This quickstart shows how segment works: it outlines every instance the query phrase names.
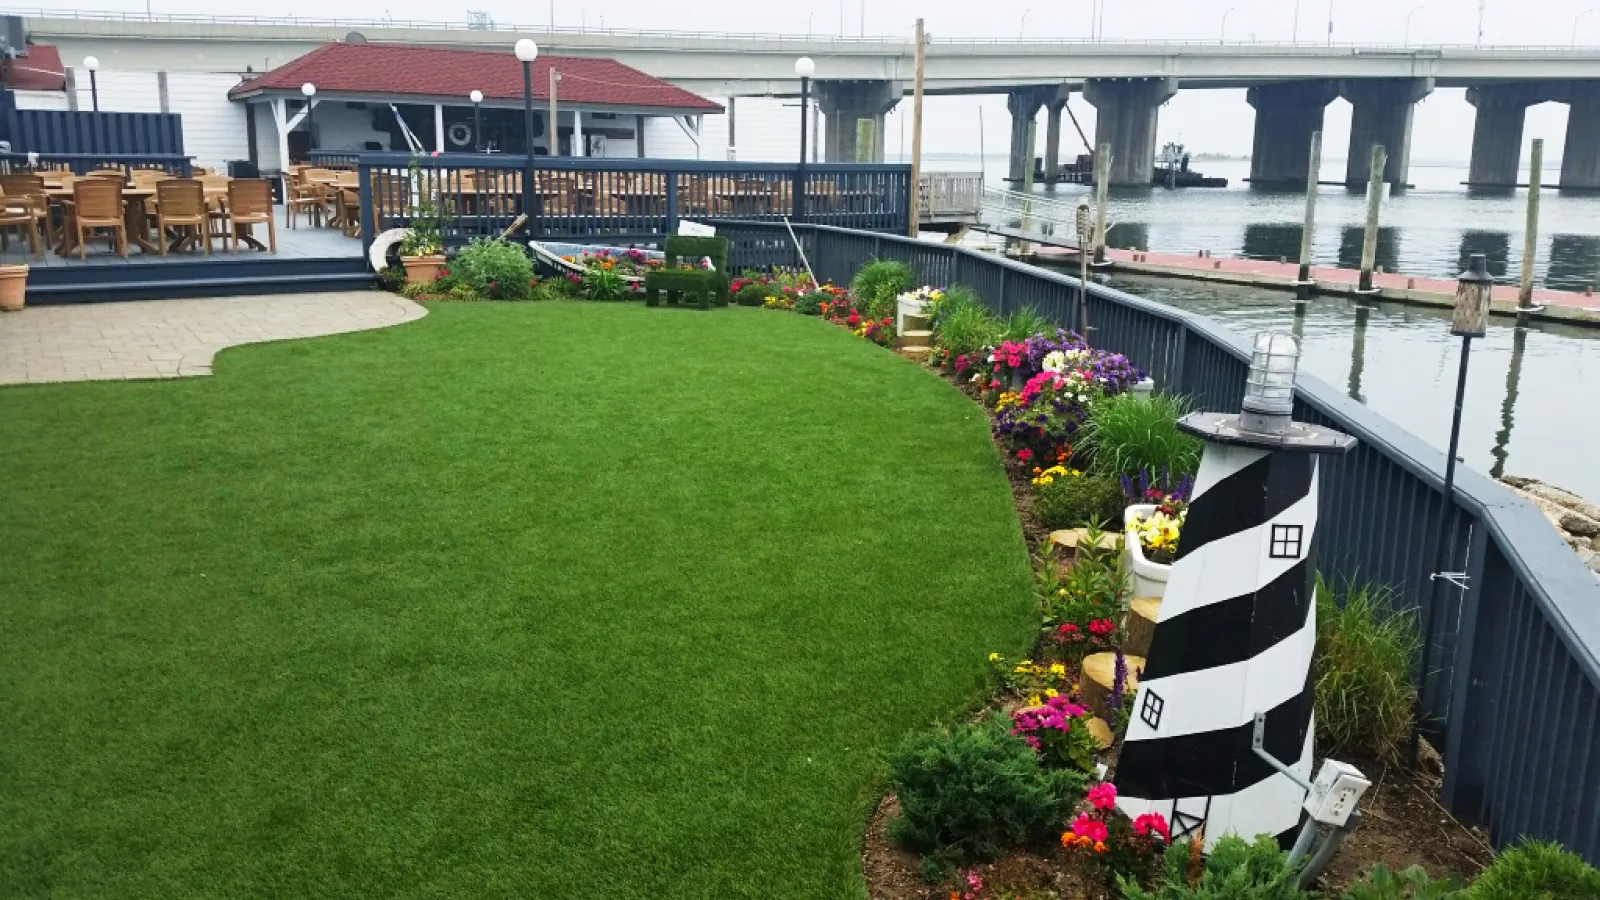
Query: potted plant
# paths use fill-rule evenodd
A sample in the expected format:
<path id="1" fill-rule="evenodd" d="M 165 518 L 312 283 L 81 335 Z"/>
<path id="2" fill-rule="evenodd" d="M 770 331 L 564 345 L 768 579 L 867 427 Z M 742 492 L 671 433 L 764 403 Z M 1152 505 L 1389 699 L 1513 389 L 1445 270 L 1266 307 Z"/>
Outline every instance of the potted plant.
<path id="1" fill-rule="evenodd" d="M 1134 597 L 1163 597 L 1178 545 L 1178 540 L 1185 515 L 1182 504 L 1168 504 L 1135 504 L 1127 506 L 1124 513 L 1126 536 L 1124 553 L 1133 578 Z"/>
<path id="2" fill-rule="evenodd" d="M 416 196 L 420 198 L 408 211 L 408 233 L 400 243 L 398 251 L 408 284 L 430 284 L 438 280 L 445 262 L 441 234 L 443 209 L 424 193 L 419 163 L 414 157 L 410 166 L 410 177 Z"/>
<path id="3" fill-rule="evenodd" d="M 29 272 L 29 266 L 25 264 L 16 265 L 0 265 L 0 311 L 13 312 L 23 310 L 25 303 L 26 283 Z"/>

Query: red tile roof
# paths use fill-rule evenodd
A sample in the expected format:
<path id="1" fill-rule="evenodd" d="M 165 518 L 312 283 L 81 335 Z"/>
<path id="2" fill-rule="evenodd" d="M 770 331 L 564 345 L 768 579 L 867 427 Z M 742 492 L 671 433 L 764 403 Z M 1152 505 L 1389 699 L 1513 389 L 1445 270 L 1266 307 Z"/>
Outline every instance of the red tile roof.
<path id="1" fill-rule="evenodd" d="M 522 100 L 522 65 L 511 52 L 435 48 L 392 44 L 358 44 L 330 43 L 232 89 L 228 95 L 234 99 L 264 90 L 298 90 L 306 81 L 316 85 L 318 92 L 466 98 L 472 90 L 481 90 L 487 100 Z M 577 57 L 540 57 L 533 63 L 533 93 L 536 100 L 548 102 L 549 70 L 553 65 L 559 73 L 558 101 L 582 105 L 720 112 L 722 106 L 610 59 Z"/>
<path id="2" fill-rule="evenodd" d="M 16 90 L 51 91 L 64 91 L 66 86 L 65 72 L 57 47 L 50 45 L 28 45 L 27 55 L 5 61 L 2 81 L 6 87 Z"/>

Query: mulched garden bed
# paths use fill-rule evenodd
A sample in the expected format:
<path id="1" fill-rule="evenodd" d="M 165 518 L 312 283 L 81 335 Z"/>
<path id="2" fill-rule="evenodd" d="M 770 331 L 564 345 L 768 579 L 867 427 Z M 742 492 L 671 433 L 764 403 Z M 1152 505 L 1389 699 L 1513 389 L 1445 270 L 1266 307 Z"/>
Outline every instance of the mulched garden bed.
<path id="1" fill-rule="evenodd" d="M 1363 823 L 1345 842 L 1314 888 L 1335 898 L 1377 862 L 1397 871 L 1419 864 L 1434 878 L 1453 874 L 1465 882 L 1483 870 L 1494 857 L 1485 832 L 1461 824 L 1437 801 L 1442 781 L 1442 763 L 1436 751 L 1424 743 L 1422 764 L 1416 772 L 1373 760 L 1350 760 L 1374 782 L 1360 804 Z M 1004 896 L 1027 900 L 1064 897 L 1073 900 L 1117 900 L 1119 892 L 1104 885 L 1081 855 L 1056 847 L 1018 849 L 996 860 L 971 867 L 983 880 L 985 897 Z M 898 846 L 887 833 L 900 808 L 892 792 L 881 800 L 870 820 L 863 840 L 862 865 L 871 900 L 944 900 L 960 889 L 955 877 L 932 884 L 919 873 L 919 856 Z M 1030 550 L 1045 547 L 1051 532 L 1034 513 L 1029 471 L 1008 459 L 1007 474 Z M 1100 757 L 1111 769 L 1105 780 L 1114 782 L 1117 746 Z M 1017 705 L 1014 698 L 996 697 L 987 708 L 1008 709 Z M 973 394 L 961 380 L 934 369 L 960 391 Z M 1048 655 L 1042 635 L 1034 659 Z"/>

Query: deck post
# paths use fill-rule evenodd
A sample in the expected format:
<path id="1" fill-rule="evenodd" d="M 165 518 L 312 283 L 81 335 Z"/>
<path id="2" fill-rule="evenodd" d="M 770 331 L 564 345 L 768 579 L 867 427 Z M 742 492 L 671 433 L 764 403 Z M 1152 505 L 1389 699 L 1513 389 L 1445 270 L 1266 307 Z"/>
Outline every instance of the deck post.
<path id="1" fill-rule="evenodd" d="M 1517 328 L 1526 328 L 1532 313 L 1532 295 L 1538 245 L 1538 228 L 1543 152 L 1543 139 L 1533 139 L 1531 149 L 1529 188 L 1527 205 L 1525 235 L 1518 300 Z"/>
<path id="2" fill-rule="evenodd" d="M 357 168 L 358 172 L 360 227 L 362 246 L 362 253 L 364 257 L 368 254 L 375 235 L 377 224 L 373 201 L 373 195 L 371 186 L 372 176 L 372 166 L 365 162 L 359 162 Z"/>
<path id="3" fill-rule="evenodd" d="M 1375 293 L 1372 280 L 1377 246 L 1379 215 L 1383 193 L 1386 153 L 1383 144 L 1372 144 L 1367 197 L 1367 209 L 1358 283 L 1358 293 L 1363 294 Z"/>
<path id="4" fill-rule="evenodd" d="M 1311 135 L 1307 182 L 1307 190 L 1296 291 L 1297 309 L 1302 309 L 1314 283 L 1311 278 L 1313 259 L 1315 228 L 1315 210 L 1321 162 L 1322 134 L 1320 130 Z"/>
<path id="5" fill-rule="evenodd" d="M 665 189 L 666 193 L 665 212 L 665 226 L 667 235 L 676 234 L 678 227 L 680 211 L 679 203 L 678 174 L 675 170 L 669 170 L 665 176 Z"/>

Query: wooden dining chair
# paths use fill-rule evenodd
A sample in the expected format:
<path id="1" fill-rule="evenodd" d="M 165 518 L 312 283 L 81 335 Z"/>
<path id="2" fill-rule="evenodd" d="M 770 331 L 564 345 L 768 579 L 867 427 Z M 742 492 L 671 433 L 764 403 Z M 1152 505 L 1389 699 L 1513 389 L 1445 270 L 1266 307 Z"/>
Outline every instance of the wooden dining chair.
<path id="1" fill-rule="evenodd" d="M 14 228 L 22 231 L 27 239 L 30 252 L 35 258 L 43 258 L 34 197 L 30 195 L 12 195 L 0 190 L 0 250 L 8 249 L 10 230 Z"/>
<path id="2" fill-rule="evenodd" d="M 197 179 L 168 179 L 156 183 L 156 198 L 157 238 L 162 256 L 167 255 L 167 228 L 195 229 L 194 241 L 203 242 L 206 256 L 212 253 L 211 233 L 203 186 Z"/>
<path id="3" fill-rule="evenodd" d="M 267 225 L 270 252 L 276 253 L 275 224 L 272 208 L 272 196 L 270 183 L 262 179 L 232 179 L 228 185 L 228 211 L 229 225 L 228 231 L 232 252 L 237 252 L 241 227 L 249 228 L 257 224 Z"/>
<path id="4" fill-rule="evenodd" d="M 124 215 L 123 196 L 123 183 L 119 180 L 92 177 L 75 182 L 73 186 L 73 198 L 66 206 L 68 220 L 67 227 L 75 233 L 80 258 L 86 258 L 86 245 L 89 233 L 98 230 L 111 231 L 110 237 L 117 252 L 125 259 L 128 255 L 128 239 Z"/>
<path id="5" fill-rule="evenodd" d="M 34 173 L 0 173 L 0 191 L 7 197 L 26 197 L 32 200 L 31 206 L 37 219 L 46 245 L 53 245 L 55 240 L 50 213 L 50 202 L 43 177 Z"/>

